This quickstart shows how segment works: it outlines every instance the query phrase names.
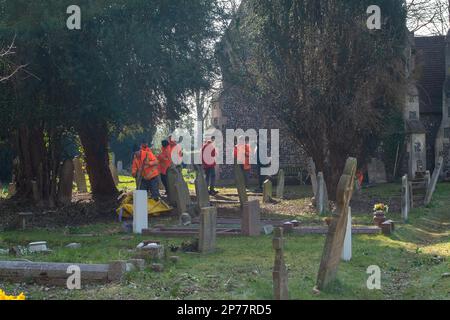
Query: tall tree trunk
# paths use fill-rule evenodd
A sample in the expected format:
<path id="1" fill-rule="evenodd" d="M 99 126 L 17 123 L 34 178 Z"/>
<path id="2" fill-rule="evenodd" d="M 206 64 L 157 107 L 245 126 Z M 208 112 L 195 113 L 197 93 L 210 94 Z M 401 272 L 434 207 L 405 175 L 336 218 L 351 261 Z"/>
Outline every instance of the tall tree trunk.
<path id="1" fill-rule="evenodd" d="M 118 191 L 114 183 L 111 172 L 109 168 L 108 141 L 108 131 L 105 123 L 101 121 L 91 121 L 79 127 L 78 131 L 82 145 L 83 146 L 86 158 L 87 172 L 88 173 L 91 186 L 91 191 L 94 197 L 98 200 L 107 200 L 115 197 L 118 195 Z"/>

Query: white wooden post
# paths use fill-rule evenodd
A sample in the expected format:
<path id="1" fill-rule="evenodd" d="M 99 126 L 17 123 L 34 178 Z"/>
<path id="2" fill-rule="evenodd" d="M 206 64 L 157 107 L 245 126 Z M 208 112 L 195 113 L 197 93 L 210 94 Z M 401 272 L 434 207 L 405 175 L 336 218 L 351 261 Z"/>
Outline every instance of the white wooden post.
<path id="1" fill-rule="evenodd" d="M 133 210 L 134 214 L 133 223 L 133 233 L 138 234 L 142 234 L 142 229 L 148 229 L 148 200 L 147 191 L 137 190 L 133 192 Z"/>

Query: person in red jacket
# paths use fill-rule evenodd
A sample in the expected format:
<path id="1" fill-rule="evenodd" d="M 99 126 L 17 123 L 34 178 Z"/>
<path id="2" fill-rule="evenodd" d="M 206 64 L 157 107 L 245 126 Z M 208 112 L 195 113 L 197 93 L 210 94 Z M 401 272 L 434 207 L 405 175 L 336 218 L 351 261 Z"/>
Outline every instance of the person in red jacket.
<path id="1" fill-rule="evenodd" d="M 151 149 L 149 148 L 147 143 L 142 143 L 140 150 L 135 153 L 132 165 L 132 173 L 133 177 L 137 179 L 137 186 L 138 190 L 150 191 L 152 198 L 157 201 L 160 199 L 159 186 L 159 161 L 153 153 Z"/>
<path id="2" fill-rule="evenodd" d="M 250 160 L 251 148 L 250 143 L 250 139 L 249 137 L 245 137 L 245 143 L 241 143 L 242 137 L 240 137 L 234 149 L 234 156 L 236 163 L 242 167 L 244 173 L 246 186 L 248 189 L 249 183 L 249 179 L 251 168 Z"/>
<path id="3" fill-rule="evenodd" d="M 202 160 L 203 168 L 205 172 L 206 176 L 206 181 L 209 188 L 209 195 L 216 195 L 219 193 L 215 190 L 216 168 L 216 160 L 217 152 L 214 144 L 215 140 L 214 136 L 204 144 L 202 148 Z"/>
<path id="4" fill-rule="evenodd" d="M 168 187 L 167 172 L 170 167 L 172 164 L 171 151 L 171 147 L 168 140 L 163 140 L 162 143 L 161 153 L 158 155 L 159 165 L 160 177 L 166 191 L 167 196 L 169 191 Z"/>

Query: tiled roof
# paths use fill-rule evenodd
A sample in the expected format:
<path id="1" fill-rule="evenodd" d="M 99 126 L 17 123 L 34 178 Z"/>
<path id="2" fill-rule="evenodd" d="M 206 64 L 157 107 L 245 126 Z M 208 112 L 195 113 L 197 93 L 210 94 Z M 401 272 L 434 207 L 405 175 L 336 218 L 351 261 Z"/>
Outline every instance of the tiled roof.
<path id="1" fill-rule="evenodd" d="M 415 37 L 416 59 L 416 69 L 418 72 L 419 79 L 418 84 L 420 103 L 420 113 L 442 113 L 442 102 L 443 86 L 445 79 L 445 54 L 446 40 L 445 36 L 432 36 L 430 37 Z"/>

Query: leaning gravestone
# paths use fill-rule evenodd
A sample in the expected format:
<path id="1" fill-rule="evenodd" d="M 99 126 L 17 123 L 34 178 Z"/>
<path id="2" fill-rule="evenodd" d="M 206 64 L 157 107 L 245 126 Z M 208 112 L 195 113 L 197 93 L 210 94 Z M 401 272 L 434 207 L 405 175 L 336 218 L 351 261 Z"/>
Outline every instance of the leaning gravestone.
<path id="1" fill-rule="evenodd" d="M 411 193 L 410 190 L 410 185 L 408 181 L 408 177 L 406 174 L 402 179 L 402 193 L 401 210 L 401 214 L 402 218 L 405 223 L 408 221 L 408 217 L 410 209 L 411 200 L 410 197 Z"/>
<path id="2" fill-rule="evenodd" d="M 87 187 L 85 175 L 82 167 L 82 163 L 80 158 L 77 157 L 73 159 L 74 167 L 74 176 L 75 182 L 77 186 L 78 192 L 82 193 L 86 193 L 87 191 Z"/>
<path id="3" fill-rule="evenodd" d="M 236 164 L 234 165 L 235 179 L 236 185 L 238 193 L 241 206 L 243 206 L 247 201 L 248 203 L 248 197 L 246 187 L 245 178 L 243 170 L 241 166 Z"/>
<path id="4" fill-rule="evenodd" d="M 112 177 L 114 182 L 117 187 L 119 184 L 120 183 L 118 174 L 117 169 L 113 163 L 112 162 L 109 166 Z"/>
<path id="5" fill-rule="evenodd" d="M 181 216 L 183 214 L 188 212 L 188 205 L 186 201 L 186 198 L 184 194 L 183 187 L 179 182 L 176 182 L 173 194 L 175 203 L 176 210 L 177 214 Z"/>
<path id="6" fill-rule="evenodd" d="M 349 206 L 348 211 L 348 217 L 344 242 L 343 248 L 342 255 L 341 257 L 343 261 L 350 261 L 352 257 L 352 222 L 351 209 Z"/>
<path id="7" fill-rule="evenodd" d="M 277 198 L 282 199 L 284 198 L 285 180 L 285 173 L 283 169 L 280 169 L 278 175 L 277 183 L 277 187 L 276 192 Z"/>
<path id="8" fill-rule="evenodd" d="M 200 218 L 200 223 L 199 246 L 199 251 L 202 253 L 210 253 L 215 251 L 216 245 L 216 235 L 217 213 L 217 209 L 214 207 L 207 207 L 201 209 Z"/>
<path id="9" fill-rule="evenodd" d="M 316 201 L 316 205 L 317 211 L 319 214 L 323 214 L 329 211 L 329 205 L 328 194 L 327 189 L 323 174 L 322 172 L 319 172 L 317 176 L 317 184 Z"/>
<path id="10" fill-rule="evenodd" d="M 195 169 L 196 173 L 196 177 L 194 182 L 195 186 L 197 202 L 197 209 L 199 213 L 201 209 L 202 208 L 211 206 L 210 205 L 210 201 L 209 197 L 208 188 L 203 172 L 202 168 L 196 164 Z"/>
<path id="11" fill-rule="evenodd" d="M 317 189 L 318 187 L 317 182 L 316 167 L 314 162 L 312 158 L 308 158 L 308 163 L 307 167 L 308 173 L 311 179 L 312 188 L 313 190 L 314 196 L 317 200 Z"/>
<path id="12" fill-rule="evenodd" d="M 425 206 L 426 206 L 430 204 L 437 185 L 438 180 L 442 170 L 443 164 L 443 158 L 442 156 L 438 159 L 438 163 L 433 173 L 431 180 L 427 189 L 425 200 L 424 202 Z"/>
<path id="13" fill-rule="evenodd" d="M 178 179 L 179 172 L 175 166 L 171 166 L 168 170 L 167 172 L 168 186 L 168 201 L 170 205 L 175 206 L 176 206 L 176 195 L 175 184 L 177 183 Z"/>
<path id="14" fill-rule="evenodd" d="M 61 168 L 60 175 L 60 180 L 58 186 L 58 193 L 57 195 L 59 203 L 65 205 L 69 205 L 72 200 L 72 191 L 74 176 L 74 168 L 73 161 L 67 158 L 64 162 Z"/>
<path id="15" fill-rule="evenodd" d="M 274 229 L 273 246 L 275 253 L 275 259 L 273 271 L 273 280 L 274 300 L 289 300 L 288 285 L 288 274 L 287 269 L 284 258 L 284 247 L 283 230 L 280 226 Z"/>
<path id="16" fill-rule="evenodd" d="M 273 186 L 271 180 L 269 180 L 269 179 L 265 181 L 263 185 L 263 202 L 265 203 L 269 203 L 272 201 L 273 193 Z"/>
<path id="17" fill-rule="evenodd" d="M 343 175 L 341 177 L 338 184 L 336 198 L 337 208 L 332 217 L 325 244 L 318 273 L 317 284 L 317 289 L 322 290 L 327 287 L 329 283 L 335 280 L 338 267 L 342 254 L 347 225 L 349 204 L 353 193 L 355 174 L 356 174 L 357 160 L 354 158 L 349 158 L 346 163 Z"/>
<path id="18" fill-rule="evenodd" d="M 258 200 L 245 203 L 242 209 L 241 227 L 241 231 L 243 235 L 248 236 L 259 236 L 261 232 L 261 217 L 260 204 Z"/>

